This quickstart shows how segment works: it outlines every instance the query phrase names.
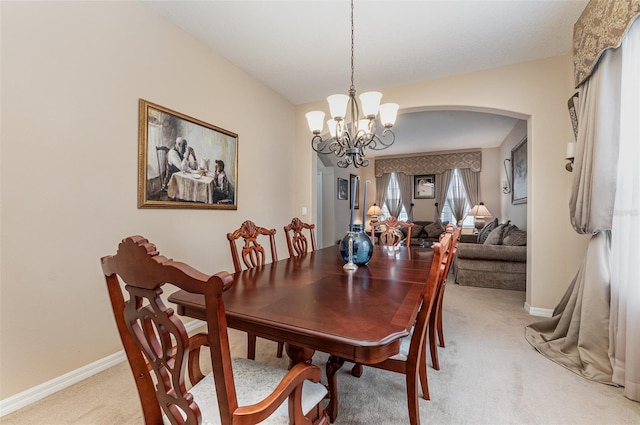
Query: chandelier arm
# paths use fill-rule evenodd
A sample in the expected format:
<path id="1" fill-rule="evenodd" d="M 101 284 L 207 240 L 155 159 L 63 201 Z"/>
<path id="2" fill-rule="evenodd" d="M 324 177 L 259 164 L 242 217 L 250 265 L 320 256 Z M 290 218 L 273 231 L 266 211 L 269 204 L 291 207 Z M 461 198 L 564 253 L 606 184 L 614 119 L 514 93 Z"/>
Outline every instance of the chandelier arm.
<path id="1" fill-rule="evenodd" d="M 395 141 L 395 134 L 390 128 L 386 128 L 382 134 L 382 138 L 379 136 L 374 134 L 371 143 L 369 143 L 367 147 L 373 150 L 382 150 L 387 148 L 391 146 Z M 388 134 L 391 139 L 388 141 L 384 140 Z"/>

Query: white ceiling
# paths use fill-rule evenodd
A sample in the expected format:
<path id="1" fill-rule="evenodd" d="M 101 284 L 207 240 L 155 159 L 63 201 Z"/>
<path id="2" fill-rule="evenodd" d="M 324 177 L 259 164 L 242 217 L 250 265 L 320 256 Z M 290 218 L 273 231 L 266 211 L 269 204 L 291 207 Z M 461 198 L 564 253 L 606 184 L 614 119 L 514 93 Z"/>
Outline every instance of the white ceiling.
<path id="1" fill-rule="evenodd" d="M 573 26 L 589 0 L 412 0 L 357 0 L 354 7 L 355 47 L 355 87 L 359 93 L 375 89 L 384 92 L 384 88 L 498 67 L 521 62 L 568 54 L 571 50 Z M 350 84 L 350 6 L 347 0 L 306 0 L 290 1 L 258 0 L 212 1 L 142 0 L 145 4 L 296 105 L 324 99 L 329 94 L 346 93 Z M 415 152 L 498 146 L 516 123 L 517 119 L 476 112 L 446 111 L 427 111 L 400 115 L 394 129 L 397 136 L 394 146 L 378 154 L 391 155 Z"/>

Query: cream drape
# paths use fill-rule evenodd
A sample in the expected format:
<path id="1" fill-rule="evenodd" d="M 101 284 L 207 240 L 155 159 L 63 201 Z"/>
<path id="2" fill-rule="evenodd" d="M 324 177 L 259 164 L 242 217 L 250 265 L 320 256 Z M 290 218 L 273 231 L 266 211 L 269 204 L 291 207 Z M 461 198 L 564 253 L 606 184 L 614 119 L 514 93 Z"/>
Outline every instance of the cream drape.
<path id="1" fill-rule="evenodd" d="M 592 380 L 625 386 L 625 396 L 640 402 L 640 274 L 637 269 L 637 260 L 640 256 L 637 238 L 640 233 L 640 173 L 637 168 L 640 161 L 640 51 L 640 20 L 635 20 L 619 49 L 605 51 L 594 71 L 579 89 L 578 136 L 570 208 L 571 223 L 578 233 L 595 233 L 589 244 L 586 257 L 573 282 L 554 312 L 554 317 L 528 326 L 525 331 L 526 339 L 544 355 L 558 363 Z"/>
<path id="2" fill-rule="evenodd" d="M 435 220 L 440 219 L 439 215 L 442 211 L 443 206 L 446 198 L 447 192 L 451 179 L 452 171 L 451 169 L 448 169 L 439 174 L 436 177 L 435 187 L 436 195 L 436 204 L 439 206 L 436 211 L 436 215 Z"/>
<path id="3" fill-rule="evenodd" d="M 479 204 L 481 200 L 479 190 L 479 184 L 478 173 L 470 169 L 459 169 L 462 180 L 466 190 L 469 201 L 472 207 Z"/>
<path id="4" fill-rule="evenodd" d="M 402 173 L 396 173 L 396 177 L 399 185 L 401 199 L 401 203 L 404 207 L 407 213 L 407 214 L 411 214 L 411 207 L 413 191 L 413 176 Z"/>

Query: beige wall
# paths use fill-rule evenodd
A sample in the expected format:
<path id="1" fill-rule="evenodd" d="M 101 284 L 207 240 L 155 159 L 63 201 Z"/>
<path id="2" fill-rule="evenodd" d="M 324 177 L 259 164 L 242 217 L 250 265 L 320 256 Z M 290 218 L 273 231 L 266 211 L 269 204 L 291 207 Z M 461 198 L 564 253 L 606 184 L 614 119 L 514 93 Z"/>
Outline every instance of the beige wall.
<path id="1" fill-rule="evenodd" d="M 2 96 L 1 290 L 0 395 L 3 399 L 121 350 L 99 264 L 99 257 L 113 253 L 122 237 L 141 233 L 157 244 L 161 253 L 187 262 L 207 273 L 233 269 L 225 234 L 247 219 L 278 229 L 278 250 L 281 258 L 288 255 L 281 227 L 293 216 L 293 174 L 283 165 L 294 163 L 294 110 L 293 106 L 138 2 L 1 2 Z M 137 209 L 138 98 L 143 98 L 239 134 L 238 211 Z"/>
<path id="2" fill-rule="evenodd" d="M 568 286 L 576 271 L 586 246 L 586 239 L 577 237 L 570 226 L 568 218 L 568 198 L 570 177 L 564 168 L 564 148 L 572 134 L 567 108 L 567 100 L 573 92 L 571 76 L 571 61 L 569 56 L 557 57 L 399 87 L 382 89 L 386 101 L 398 102 L 403 110 L 414 111 L 421 108 L 471 110 L 499 113 L 526 120 L 528 139 L 528 202 L 526 206 L 526 227 L 528 231 L 528 252 L 526 305 L 534 309 L 553 309 Z M 296 140 L 305 141 L 308 148 L 310 137 L 304 114 L 313 109 L 326 109 L 325 103 L 320 101 L 296 107 Z M 308 179 L 301 179 L 296 186 L 296 203 L 301 205 L 313 203 L 315 194 L 308 189 L 313 186 L 311 173 Z M 313 156 L 313 152 L 305 148 L 301 142 L 299 149 L 302 155 Z M 497 170 L 492 184 L 500 184 L 500 174 Z M 481 188 L 483 195 L 490 191 L 483 184 Z M 504 214 L 511 214 L 503 210 L 501 199 L 499 211 Z"/>

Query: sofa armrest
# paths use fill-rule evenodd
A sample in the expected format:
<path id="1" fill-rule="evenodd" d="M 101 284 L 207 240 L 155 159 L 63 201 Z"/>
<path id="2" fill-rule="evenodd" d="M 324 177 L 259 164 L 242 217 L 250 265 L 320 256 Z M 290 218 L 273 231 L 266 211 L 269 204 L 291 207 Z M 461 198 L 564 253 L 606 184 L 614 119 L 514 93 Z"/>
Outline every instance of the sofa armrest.
<path id="1" fill-rule="evenodd" d="M 527 254 L 527 250 L 526 246 L 485 245 L 487 244 L 461 243 L 458 244 L 457 253 L 457 257 L 461 259 L 471 259 L 486 260 L 501 261 L 526 262 Z"/>

